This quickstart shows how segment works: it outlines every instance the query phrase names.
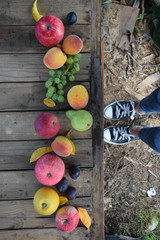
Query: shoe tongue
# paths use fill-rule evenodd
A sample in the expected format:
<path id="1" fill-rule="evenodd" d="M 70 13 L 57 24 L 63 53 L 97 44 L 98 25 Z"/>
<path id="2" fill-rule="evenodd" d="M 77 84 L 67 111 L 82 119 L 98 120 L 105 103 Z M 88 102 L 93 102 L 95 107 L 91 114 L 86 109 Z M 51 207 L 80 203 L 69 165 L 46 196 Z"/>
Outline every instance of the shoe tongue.
<path id="1" fill-rule="evenodd" d="M 129 117 L 129 114 L 130 116 L 133 110 L 133 108 L 131 104 L 129 103 L 120 103 L 121 106 L 120 106 L 116 104 L 115 105 L 113 108 L 113 117 L 120 118 L 125 117 Z"/>

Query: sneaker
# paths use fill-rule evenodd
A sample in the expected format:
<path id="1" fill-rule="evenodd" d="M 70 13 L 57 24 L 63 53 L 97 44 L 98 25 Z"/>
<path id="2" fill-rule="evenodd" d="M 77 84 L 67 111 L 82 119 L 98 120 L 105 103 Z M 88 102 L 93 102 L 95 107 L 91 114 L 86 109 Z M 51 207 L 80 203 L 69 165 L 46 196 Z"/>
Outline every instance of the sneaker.
<path id="1" fill-rule="evenodd" d="M 130 132 L 129 128 L 131 127 L 129 126 L 120 126 L 116 127 L 117 126 L 113 127 L 108 127 L 104 129 L 104 141 L 111 144 L 117 145 L 121 145 L 126 144 L 133 141 L 139 140 L 139 138 L 134 137 Z"/>
<path id="2" fill-rule="evenodd" d="M 120 100 L 118 101 L 116 101 L 108 105 L 104 108 L 104 116 L 106 119 L 113 120 L 118 120 L 124 118 L 131 118 L 131 120 L 133 120 L 135 115 L 135 103 L 134 101 Z"/>

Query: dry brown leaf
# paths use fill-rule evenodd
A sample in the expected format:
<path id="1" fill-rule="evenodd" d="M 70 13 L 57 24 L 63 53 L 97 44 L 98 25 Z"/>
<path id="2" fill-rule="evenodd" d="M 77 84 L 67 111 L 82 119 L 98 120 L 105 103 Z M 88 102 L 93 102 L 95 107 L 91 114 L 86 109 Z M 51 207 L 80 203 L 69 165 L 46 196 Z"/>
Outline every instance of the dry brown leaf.
<path id="1" fill-rule="evenodd" d="M 150 167 L 149 168 L 153 166 L 151 165 L 153 165 L 151 161 L 149 161 L 149 162 L 146 166 L 146 167 Z"/>
<path id="2" fill-rule="evenodd" d="M 49 107 L 55 107 L 56 106 L 55 102 L 51 99 L 47 98 L 46 97 L 43 101 L 44 104 Z"/>
<path id="3" fill-rule="evenodd" d="M 60 196 L 59 199 L 60 200 L 59 205 L 64 205 L 67 201 L 68 203 L 68 198 L 64 196 Z"/>
<path id="4" fill-rule="evenodd" d="M 79 214 L 80 219 L 83 224 L 84 224 L 87 229 L 88 232 L 91 224 L 91 218 L 88 213 L 86 209 L 85 208 L 77 207 Z"/>
<path id="5" fill-rule="evenodd" d="M 30 163 L 37 161 L 40 157 L 47 153 L 49 153 L 53 151 L 51 147 L 42 147 L 40 148 L 39 148 L 33 152 L 30 159 Z"/>

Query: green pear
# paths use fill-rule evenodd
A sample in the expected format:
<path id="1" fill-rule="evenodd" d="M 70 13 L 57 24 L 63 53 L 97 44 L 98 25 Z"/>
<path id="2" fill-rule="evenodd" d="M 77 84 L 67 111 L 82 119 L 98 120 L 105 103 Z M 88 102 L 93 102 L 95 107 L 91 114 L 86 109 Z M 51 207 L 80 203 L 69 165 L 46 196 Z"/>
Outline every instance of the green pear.
<path id="1" fill-rule="evenodd" d="M 70 110 L 66 112 L 66 116 L 71 120 L 71 124 L 73 128 L 74 129 L 78 131 L 85 131 L 87 130 L 92 126 L 93 122 L 93 118 L 92 116 L 88 111 L 84 110 Z"/>

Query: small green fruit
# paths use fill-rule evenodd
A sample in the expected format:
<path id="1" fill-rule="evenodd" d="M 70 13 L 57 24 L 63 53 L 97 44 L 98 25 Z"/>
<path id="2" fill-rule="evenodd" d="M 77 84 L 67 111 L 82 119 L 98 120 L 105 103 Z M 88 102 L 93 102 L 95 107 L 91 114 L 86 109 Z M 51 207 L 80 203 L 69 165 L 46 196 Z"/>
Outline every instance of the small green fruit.
<path id="1" fill-rule="evenodd" d="M 91 114 L 88 111 L 84 110 L 70 110 L 66 112 L 66 116 L 71 120 L 71 124 L 73 128 L 74 129 L 78 131 L 85 131 L 92 127 L 93 122 L 93 118 Z"/>

